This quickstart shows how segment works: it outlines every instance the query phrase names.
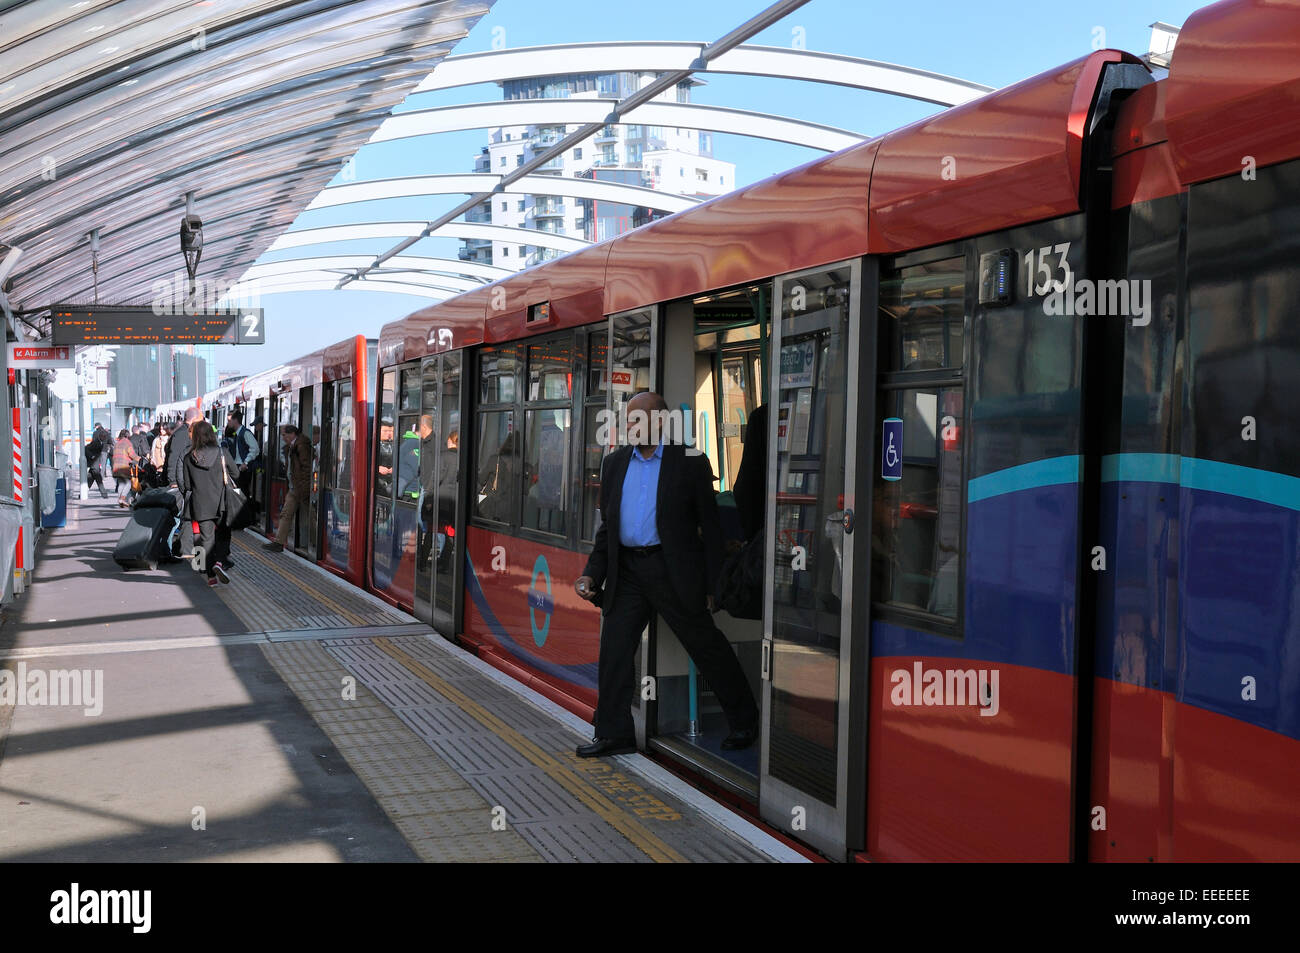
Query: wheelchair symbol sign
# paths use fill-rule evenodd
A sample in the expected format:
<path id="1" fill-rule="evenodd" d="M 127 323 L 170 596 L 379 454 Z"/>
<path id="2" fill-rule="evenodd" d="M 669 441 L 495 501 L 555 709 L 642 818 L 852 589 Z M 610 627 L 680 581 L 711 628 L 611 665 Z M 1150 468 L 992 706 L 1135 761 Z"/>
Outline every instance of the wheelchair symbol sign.
<path id="1" fill-rule="evenodd" d="M 902 479 L 902 420 L 898 418 L 885 418 L 882 424 L 882 479 L 889 481 L 897 481 Z"/>

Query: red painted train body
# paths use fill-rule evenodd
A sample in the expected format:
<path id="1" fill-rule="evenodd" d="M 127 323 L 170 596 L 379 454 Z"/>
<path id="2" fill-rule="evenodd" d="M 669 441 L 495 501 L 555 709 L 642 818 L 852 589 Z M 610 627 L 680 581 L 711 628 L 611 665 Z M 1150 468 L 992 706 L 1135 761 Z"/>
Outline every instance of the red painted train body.
<path id="1" fill-rule="evenodd" d="M 754 805 L 768 822 L 832 857 L 889 860 L 1300 860 L 1300 598 L 1300 415 L 1285 388 L 1300 374 L 1300 257 L 1300 4 L 1229 0 L 1193 14 L 1182 31 L 1169 75 L 1157 82 L 1138 58 L 1108 50 L 409 316 L 382 328 L 373 383 L 362 374 L 359 342 L 351 366 L 358 423 L 346 575 L 588 719 L 595 703 L 599 615 L 571 591 L 594 535 L 600 457 L 618 437 L 617 411 L 637 389 L 662 391 L 717 474 L 725 532 L 743 538 L 732 490 L 755 410 L 768 404 L 765 619 L 718 618 L 763 702 L 762 746 L 743 757 L 720 752 L 718 706 L 664 623 L 648 629 L 638 664 L 637 732 L 641 746 Z M 253 379 L 268 406 L 314 381 L 276 392 L 280 370 Z M 359 409 L 369 396 L 374 425 L 366 438 Z M 323 537 L 301 551 L 323 561 Z"/>

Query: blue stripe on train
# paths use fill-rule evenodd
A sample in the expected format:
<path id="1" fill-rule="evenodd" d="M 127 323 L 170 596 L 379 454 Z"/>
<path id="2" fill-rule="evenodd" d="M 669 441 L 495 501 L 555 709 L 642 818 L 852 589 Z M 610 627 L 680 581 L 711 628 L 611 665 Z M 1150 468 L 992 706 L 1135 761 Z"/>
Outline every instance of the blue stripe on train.
<path id="1" fill-rule="evenodd" d="M 1185 488 L 1216 492 L 1294 510 L 1300 509 L 1300 478 L 1260 469 L 1177 455 L 1163 454 L 1112 454 L 1102 459 L 1102 477 L 1105 482 L 1142 482 L 1176 484 Z"/>
<path id="2" fill-rule="evenodd" d="M 480 584 L 470 556 L 466 552 L 467 584 L 471 598 L 483 618 L 502 646 L 519 661 L 538 671 L 567 683 L 595 689 L 597 685 L 597 663 L 583 663 L 567 666 L 540 657 L 529 651 L 510 634 L 494 613 Z"/>
<path id="3" fill-rule="evenodd" d="M 1023 467 L 1020 473 L 1000 485 L 1019 487 L 984 496 L 968 505 L 967 516 L 963 637 L 957 638 L 922 632 L 883 622 L 873 623 L 871 649 L 872 656 L 935 656 L 1001 662 L 1067 674 L 1073 672 L 1078 483 L 1063 481 L 1025 488 Z M 1057 463 L 1037 469 L 1042 478 L 1057 481 L 1071 466 L 1077 478 L 1077 456 L 1072 464 Z"/>
<path id="4" fill-rule="evenodd" d="M 1111 584 L 1100 587 L 1097 675 L 1174 694 L 1177 700 L 1300 739 L 1300 513 L 1300 479 L 1257 469 L 1165 454 L 1120 454 L 1103 458 L 1103 532 Z M 1078 456 L 1043 460 L 976 478 L 968 482 L 966 591 L 962 638 L 951 638 L 878 621 L 873 623 L 872 656 L 937 656 L 1030 666 L 1063 673 L 1073 673 L 1073 634 Z M 1181 610 L 1179 652 L 1164 644 L 1170 615 Z M 1174 546 L 1171 527 L 1182 527 Z"/>

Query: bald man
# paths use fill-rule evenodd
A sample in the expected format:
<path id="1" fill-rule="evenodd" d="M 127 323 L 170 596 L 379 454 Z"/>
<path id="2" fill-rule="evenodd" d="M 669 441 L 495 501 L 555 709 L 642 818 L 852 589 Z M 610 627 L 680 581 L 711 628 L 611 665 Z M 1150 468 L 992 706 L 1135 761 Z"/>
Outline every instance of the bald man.
<path id="1" fill-rule="evenodd" d="M 648 391 L 634 396 L 628 405 L 628 445 L 607 455 L 602 465 L 599 505 L 601 520 L 586 568 L 574 585 L 579 596 L 602 607 L 604 622 L 599 652 L 598 695 L 593 743 L 577 748 L 579 757 L 597 757 L 636 751 L 631 708 L 634 690 L 634 658 L 644 628 L 655 613 L 661 615 L 696 663 L 725 710 L 731 730 L 721 747 L 731 750 L 752 746 L 757 734 L 758 709 L 736 655 L 712 621 L 713 593 L 722 558 L 722 535 L 709 460 L 704 454 L 687 454 L 684 445 L 663 443 L 661 429 L 649 423 L 668 408 L 662 396 Z"/>

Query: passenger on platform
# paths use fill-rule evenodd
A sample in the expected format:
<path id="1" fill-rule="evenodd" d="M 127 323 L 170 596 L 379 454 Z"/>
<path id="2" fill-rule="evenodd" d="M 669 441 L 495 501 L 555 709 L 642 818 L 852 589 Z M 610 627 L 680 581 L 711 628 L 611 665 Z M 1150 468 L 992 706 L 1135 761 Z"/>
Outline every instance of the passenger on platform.
<path id="1" fill-rule="evenodd" d="M 115 481 L 115 490 L 118 495 L 118 507 L 126 507 L 128 503 L 128 496 L 131 492 L 131 486 L 132 466 L 138 462 L 139 458 L 131 442 L 131 435 L 126 429 L 122 429 L 114 446 L 112 461 L 112 471 Z"/>
<path id="2" fill-rule="evenodd" d="M 602 464 L 599 506 L 601 519 L 584 573 L 574 582 L 577 595 L 602 607 L 605 620 L 600 642 L 595 733 L 592 743 L 576 749 L 579 757 L 595 757 L 635 751 L 631 706 L 634 689 L 634 661 L 644 628 L 655 612 L 662 615 L 722 703 L 732 730 L 721 746 L 729 751 L 749 747 L 757 737 L 759 711 L 737 657 L 711 617 L 722 551 L 722 534 L 708 456 L 687 454 L 683 445 L 651 442 L 650 414 L 668 410 L 661 395 L 649 392 L 636 395 L 628 404 L 629 438 L 635 442 L 608 454 Z"/>
<path id="3" fill-rule="evenodd" d="M 284 550 L 300 504 L 309 497 L 312 466 L 312 448 L 309 441 L 295 425 L 285 425 L 280 428 L 283 448 L 286 455 L 286 471 L 288 475 L 288 490 L 279 517 L 275 540 L 263 544 L 263 548 L 270 551 L 279 552 Z"/>
<path id="4" fill-rule="evenodd" d="M 183 468 L 187 485 L 190 489 L 184 520 L 198 522 L 200 535 L 199 544 L 203 549 L 206 578 L 209 586 L 230 582 L 226 570 L 230 549 L 231 533 L 221 516 L 224 505 L 224 492 L 225 475 L 235 469 L 235 462 L 221 446 L 213 426 L 205 420 L 199 420 L 192 429 L 192 448 L 183 456 Z"/>
<path id="5" fill-rule="evenodd" d="M 151 443 L 144 424 L 137 424 L 132 428 L 131 445 L 137 456 L 138 464 L 138 474 L 140 485 L 144 487 L 151 485 L 153 476 L 153 468 L 150 458 Z"/>
<path id="6" fill-rule="evenodd" d="M 172 427 L 172 424 L 159 424 L 155 426 L 158 432 L 152 441 L 150 452 L 150 460 L 155 476 L 154 482 L 156 486 L 166 485 L 166 449 Z"/>
<path id="7" fill-rule="evenodd" d="M 246 496 L 251 498 L 251 486 L 254 473 L 254 466 L 260 455 L 260 448 L 256 437 L 251 429 L 244 425 L 244 418 L 242 410 L 236 410 L 231 414 L 227 427 L 227 433 L 230 439 L 231 453 L 238 465 L 238 473 L 236 477 L 236 483 Z"/>
<path id="8" fill-rule="evenodd" d="M 194 425 L 204 419 L 202 414 L 195 406 L 185 410 L 184 420 L 175 429 L 166 447 L 165 471 L 168 484 L 179 496 L 179 511 L 183 512 L 186 504 L 189 487 L 183 463 L 184 457 L 190 450 L 192 445 L 191 433 Z M 181 559 L 192 559 L 194 549 L 193 528 L 190 520 L 178 517 L 179 529 L 178 554 Z"/>
<path id="9" fill-rule="evenodd" d="M 87 466 L 87 490 L 97 485 L 102 498 L 107 498 L 108 494 L 104 484 L 102 467 L 104 454 L 104 448 L 97 434 L 86 444 L 85 455 Z"/>

